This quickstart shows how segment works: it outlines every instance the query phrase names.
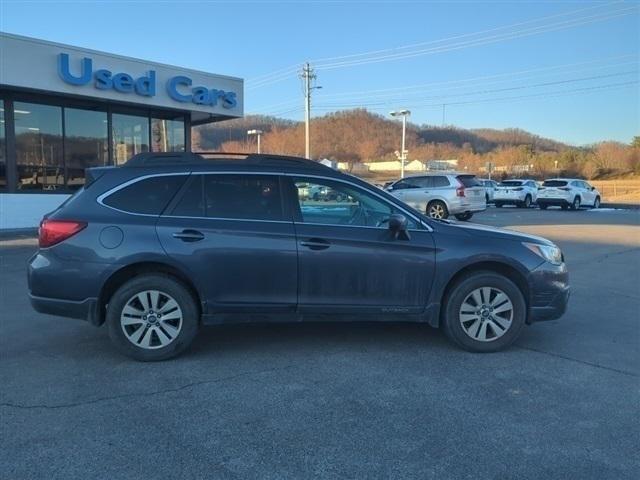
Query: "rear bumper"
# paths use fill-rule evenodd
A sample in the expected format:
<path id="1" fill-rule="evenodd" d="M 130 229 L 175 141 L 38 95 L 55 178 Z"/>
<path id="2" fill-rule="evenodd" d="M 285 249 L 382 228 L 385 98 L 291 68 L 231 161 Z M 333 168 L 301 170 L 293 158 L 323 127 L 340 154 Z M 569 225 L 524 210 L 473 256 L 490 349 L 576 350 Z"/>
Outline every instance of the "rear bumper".
<path id="1" fill-rule="evenodd" d="M 526 196 L 501 196 L 495 195 L 494 198 L 494 202 L 498 202 L 504 204 L 515 204 L 520 203 L 525 201 Z"/>
<path id="2" fill-rule="evenodd" d="M 476 203 L 456 203 L 452 202 L 449 206 L 449 213 L 453 215 L 454 214 L 469 213 L 475 213 L 484 211 L 487 208 L 484 202 L 480 204 Z"/>
<path id="3" fill-rule="evenodd" d="M 569 200 L 564 198 L 542 198 L 538 197 L 536 202 L 538 205 L 557 206 L 569 206 L 573 203 Z"/>
<path id="4" fill-rule="evenodd" d="M 30 303 L 35 310 L 41 313 L 72 318 L 81 319 L 89 322 L 95 325 L 99 325 L 99 319 L 97 307 L 98 303 L 96 298 L 89 298 L 79 301 L 57 299 L 37 296 L 29 294 Z"/>
<path id="5" fill-rule="evenodd" d="M 545 262 L 530 273 L 529 278 L 530 293 L 529 312 L 527 323 L 533 323 L 541 321 L 558 319 L 566 312 L 568 303 L 570 296 L 570 289 L 567 269 L 565 264 L 558 266 Z"/>

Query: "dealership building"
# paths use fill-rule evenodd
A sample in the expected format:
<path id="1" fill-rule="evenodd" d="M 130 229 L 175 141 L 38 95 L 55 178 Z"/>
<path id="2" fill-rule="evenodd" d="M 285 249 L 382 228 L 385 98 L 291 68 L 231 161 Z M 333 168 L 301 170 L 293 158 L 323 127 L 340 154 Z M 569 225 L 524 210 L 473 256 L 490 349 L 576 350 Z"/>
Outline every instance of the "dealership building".
<path id="1" fill-rule="evenodd" d="M 135 153 L 148 152 L 191 151 L 191 127 L 206 123 L 241 117 L 243 113 L 243 79 L 192 70 L 4 33 L 0 33 L 0 229 L 34 228 L 44 214 L 54 209 L 84 183 L 84 170 L 89 167 L 122 164 Z"/>

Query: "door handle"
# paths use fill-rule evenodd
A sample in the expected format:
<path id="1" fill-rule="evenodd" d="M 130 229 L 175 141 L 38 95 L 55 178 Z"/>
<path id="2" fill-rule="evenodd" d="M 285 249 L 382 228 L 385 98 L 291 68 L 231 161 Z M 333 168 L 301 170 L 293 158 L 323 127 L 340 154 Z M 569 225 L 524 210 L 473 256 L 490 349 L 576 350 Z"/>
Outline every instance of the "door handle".
<path id="1" fill-rule="evenodd" d="M 176 232 L 172 234 L 173 238 L 179 239 L 185 242 L 194 242 L 199 241 L 205 239 L 204 234 L 196 230 L 187 229 L 180 232 Z"/>
<path id="2" fill-rule="evenodd" d="M 312 250 L 322 250 L 330 248 L 330 243 L 326 240 L 318 238 L 313 238 L 306 241 L 300 242 L 300 245 L 308 248 Z"/>

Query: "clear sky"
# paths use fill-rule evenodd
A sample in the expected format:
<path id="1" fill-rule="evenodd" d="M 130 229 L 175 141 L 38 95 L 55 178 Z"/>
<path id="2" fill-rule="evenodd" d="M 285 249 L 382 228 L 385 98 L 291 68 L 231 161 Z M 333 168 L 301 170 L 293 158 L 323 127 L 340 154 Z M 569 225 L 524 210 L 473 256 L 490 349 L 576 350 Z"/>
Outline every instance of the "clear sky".
<path id="1" fill-rule="evenodd" d="M 640 4 L 636 1 L 330 1 L 161 1 L 57 1 L 0 0 L 0 30 L 8 32 L 247 79 L 244 112 L 274 114 L 293 119 L 303 119 L 302 86 L 295 69 L 308 59 L 316 69 L 317 83 L 323 89 L 313 91 L 314 116 L 330 111 L 361 106 L 385 115 L 394 108 L 409 108 L 412 112 L 411 122 L 438 125 L 444 123 L 467 128 L 523 128 L 534 133 L 578 145 L 609 139 L 627 142 L 640 133 L 639 57 L 640 53 Z"/>

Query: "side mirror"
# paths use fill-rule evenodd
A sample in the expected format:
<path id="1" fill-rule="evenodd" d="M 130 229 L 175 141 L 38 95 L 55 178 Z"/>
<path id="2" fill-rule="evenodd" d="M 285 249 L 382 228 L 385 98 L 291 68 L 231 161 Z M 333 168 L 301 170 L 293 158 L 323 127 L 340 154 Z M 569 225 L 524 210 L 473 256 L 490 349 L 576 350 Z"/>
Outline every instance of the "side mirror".
<path id="1" fill-rule="evenodd" d="M 594 185 L 593 187 L 592 185 L 590 188 L 591 191 L 594 191 L 595 189 Z"/>
<path id="2" fill-rule="evenodd" d="M 408 226 L 408 222 L 405 216 L 401 214 L 392 214 L 388 220 L 388 229 L 392 234 L 394 239 L 410 240 L 410 238 L 407 230 Z"/>

